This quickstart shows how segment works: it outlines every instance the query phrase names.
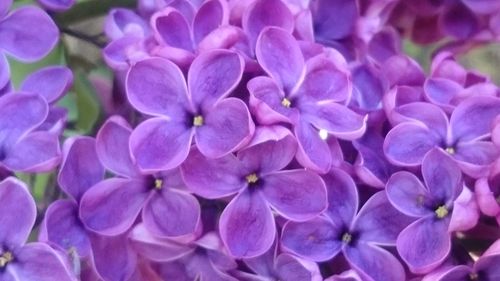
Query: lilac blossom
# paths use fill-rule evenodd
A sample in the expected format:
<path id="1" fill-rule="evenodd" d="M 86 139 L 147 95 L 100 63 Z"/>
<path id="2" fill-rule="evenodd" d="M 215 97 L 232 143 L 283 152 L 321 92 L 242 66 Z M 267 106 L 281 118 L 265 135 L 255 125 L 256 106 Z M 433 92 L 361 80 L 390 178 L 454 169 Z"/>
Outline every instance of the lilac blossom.
<path id="1" fill-rule="evenodd" d="M 500 161 L 497 159 L 491 169 L 490 173 L 487 177 L 483 177 L 477 180 L 475 184 L 475 193 L 477 202 L 480 209 L 483 214 L 494 217 L 500 224 Z"/>
<path id="2" fill-rule="evenodd" d="M 63 281 L 71 281 L 76 280 L 68 268 L 66 260 L 58 253 L 46 244 L 37 242 L 30 243 L 26 243 L 29 235 L 34 225 L 36 216 L 36 206 L 34 201 L 30 194 L 26 185 L 17 179 L 10 177 L 0 182 L 0 220 L 2 227 L 0 231 L 0 279 L 16 281 L 33 280 L 47 281 L 56 279 Z"/>
<path id="3" fill-rule="evenodd" d="M 303 221 L 316 216 L 326 209 L 326 190 L 323 182 L 319 176 L 313 172 L 303 169 L 284 169 L 294 157 L 297 145 L 294 138 L 287 129 L 277 126 L 260 128 L 256 131 L 255 136 L 250 145 L 244 149 L 240 150 L 236 156 L 231 154 L 221 158 L 213 159 L 205 158 L 197 148 L 192 149 L 187 160 L 182 164 L 182 172 L 184 180 L 189 189 L 203 197 L 212 199 L 236 195 L 222 212 L 219 224 L 221 238 L 232 256 L 248 258 L 258 256 L 265 253 L 273 244 L 276 234 L 276 229 L 274 217 L 272 210 L 282 216 L 295 221 Z"/>
<path id="4" fill-rule="evenodd" d="M 422 173 L 424 184 L 413 174 L 405 171 L 394 173 L 388 181 L 386 189 L 389 200 L 400 212 L 418 219 L 399 233 L 397 241 L 397 249 L 402 258 L 408 265 L 411 271 L 417 273 L 427 273 L 441 264 L 450 252 L 451 244 L 450 234 L 455 231 L 462 231 L 474 227 L 478 219 L 478 211 L 473 197 L 468 189 L 463 185 L 461 172 L 459 166 L 443 150 L 433 149 L 425 155 L 422 165 Z"/>
<path id="5" fill-rule="evenodd" d="M 250 93 L 250 104 L 252 112 L 259 122 L 263 124 L 272 124 L 280 122 L 291 123 L 294 127 L 294 132 L 299 144 L 297 159 L 303 166 L 323 173 L 329 170 L 332 163 L 328 146 L 320 137 L 318 133 L 320 129 L 342 139 L 357 139 L 365 132 L 366 127 L 365 118 L 339 102 L 344 102 L 350 98 L 352 86 L 345 68 L 345 60 L 337 53 L 332 51 L 329 57 L 319 55 L 305 61 L 298 44 L 294 38 L 283 29 L 272 27 L 266 27 L 262 32 L 258 40 L 256 51 L 258 62 L 270 77 L 261 76 L 252 79 L 247 86 Z"/>
<path id="6" fill-rule="evenodd" d="M 328 189 L 329 205 L 325 214 L 304 222 L 288 222 L 283 226 L 281 241 L 283 249 L 306 259 L 320 262 L 329 260 L 341 253 L 356 272 L 366 280 L 385 280 L 389 281 L 404 280 L 405 276 L 404 268 L 395 256 L 380 246 L 395 246 L 396 238 L 400 231 L 410 223 L 409 218 L 399 213 L 389 202 L 383 190 L 374 195 L 358 210 L 359 203 L 357 187 L 351 177 L 343 171 L 335 169 L 323 176 Z"/>
<path id="7" fill-rule="evenodd" d="M 487 140 L 491 134 L 491 129 L 493 121 L 500 112 L 500 99 L 496 97 L 479 96 L 469 98 L 458 105 L 449 118 L 440 108 L 428 103 L 418 102 L 402 105 L 394 110 L 400 115 L 400 123 L 391 129 L 384 142 L 384 151 L 389 161 L 400 166 L 415 166 L 420 165 L 425 154 L 435 146 L 450 154 L 459 165 L 464 173 L 476 178 L 485 175 L 488 171 L 489 167 L 496 158 L 499 152 L 493 143 Z"/>
<path id="8" fill-rule="evenodd" d="M 128 98 L 131 104 L 142 113 L 156 116 L 143 122 L 133 131 L 130 141 L 131 152 L 139 168 L 143 171 L 157 171 L 175 168 L 186 159 L 194 137 L 198 150 L 205 155 L 212 158 L 220 157 L 236 150 L 246 144 L 253 135 L 254 125 L 249 112 L 243 100 L 228 96 L 240 81 L 244 67 L 242 58 L 236 53 L 225 50 L 214 50 L 202 54 L 195 59 L 189 70 L 187 77 L 187 85 L 180 69 L 170 61 L 159 58 L 153 58 L 141 61 L 133 66 L 129 71 L 126 82 Z"/>

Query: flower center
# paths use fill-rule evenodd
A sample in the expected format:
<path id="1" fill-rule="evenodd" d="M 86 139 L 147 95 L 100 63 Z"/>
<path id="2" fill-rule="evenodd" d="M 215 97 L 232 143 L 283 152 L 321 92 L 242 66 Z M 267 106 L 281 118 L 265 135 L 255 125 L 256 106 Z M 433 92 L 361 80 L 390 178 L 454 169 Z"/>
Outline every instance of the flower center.
<path id="1" fill-rule="evenodd" d="M 478 280 L 478 276 L 479 277 L 477 273 L 471 273 L 469 274 L 469 278 L 471 281 L 474 280 Z"/>
<path id="2" fill-rule="evenodd" d="M 6 251 L 8 252 L 3 253 L 0 257 L 0 268 L 1 268 L 5 267 L 8 263 L 12 261 L 14 258 L 12 254 L 13 253 Z"/>
<path id="3" fill-rule="evenodd" d="M 199 115 L 198 115 L 193 118 L 193 125 L 197 127 L 202 126 L 204 124 L 204 120 L 203 116 Z"/>
<path id="4" fill-rule="evenodd" d="M 160 190 L 163 188 L 163 180 L 159 179 L 155 179 L 154 183 L 155 189 Z"/>
<path id="5" fill-rule="evenodd" d="M 290 108 L 291 104 L 291 101 L 289 99 L 285 98 L 283 98 L 281 102 L 282 106 L 287 107 L 285 108 Z"/>
<path id="6" fill-rule="evenodd" d="M 448 154 L 453 155 L 455 154 L 455 149 L 452 147 L 447 147 L 445 150 Z"/>
<path id="7" fill-rule="evenodd" d="M 346 244 L 347 244 L 351 243 L 352 239 L 352 235 L 349 233 L 344 233 L 342 236 L 342 242 Z"/>
<path id="8" fill-rule="evenodd" d="M 445 207 L 447 206 L 441 205 L 443 206 L 439 206 L 435 211 L 437 217 L 441 219 L 447 216 L 449 212 L 447 208 Z"/>
<path id="9" fill-rule="evenodd" d="M 250 174 L 245 177 L 246 181 L 250 184 L 255 184 L 259 179 L 256 173 L 251 173 L 253 174 Z"/>

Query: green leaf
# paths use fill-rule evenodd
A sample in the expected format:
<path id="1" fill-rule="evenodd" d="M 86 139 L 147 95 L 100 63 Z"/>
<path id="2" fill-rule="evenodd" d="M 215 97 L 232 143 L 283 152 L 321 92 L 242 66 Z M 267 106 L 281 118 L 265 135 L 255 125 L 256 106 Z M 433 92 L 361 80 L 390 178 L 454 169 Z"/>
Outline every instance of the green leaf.
<path id="1" fill-rule="evenodd" d="M 74 74 L 75 74 L 75 80 L 73 89 L 76 95 L 76 104 L 78 115 L 75 126 L 77 130 L 84 134 L 91 132 L 99 118 L 100 106 L 95 89 L 88 79 L 85 73 L 77 70 Z"/>

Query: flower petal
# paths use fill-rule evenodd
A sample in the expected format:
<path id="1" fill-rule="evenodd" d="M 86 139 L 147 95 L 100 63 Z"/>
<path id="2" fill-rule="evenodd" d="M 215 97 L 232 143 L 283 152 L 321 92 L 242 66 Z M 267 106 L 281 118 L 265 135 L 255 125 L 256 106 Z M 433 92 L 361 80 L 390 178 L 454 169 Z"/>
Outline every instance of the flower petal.
<path id="1" fill-rule="evenodd" d="M 418 123 L 406 122 L 396 126 L 388 133 L 384 142 L 384 152 L 389 161 L 395 165 L 404 166 L 416 166 L 420 165 L 426 153 L 430 150 L 438 145 L 440 141 L 440 138 L 436 136 L 426 127 Z"/>
<path id="2" fill-rule="evenodd" d="M 53 281 L 55 276 L 58 280 L 65 281 L 71 281 L 75 280 L 72 273 L 69 271 L 61 257 L 51 248 L 46 244 L 35 242 L 26 245 L 14 253 L 16 262 L 12 264 L 13 268 L 19 280 Z"/>
<path id="3" fill-rule="evenodd" d="M 328 215 L 331 220 L 337 224 L 343 227 L 349 228 L 353 221 L 358 210 L 359 201 L 357 188 L 355 183 L 351 176 L 342 170 L 334 168 L 323 176 L 327 188 L 328 200 L 328 208 L 325 214 Z"/>
<path id="4" fill-rule="evenodd" d="M 500 276 L 500 267 L 499 269 L 498 265 L 500 262 L 500 255 L 496 254 L 497 255 L 489 255 L 481 257 L 476 263 L 475 267 L 477 271 L 481 271 L 485 276 L 488 280 L 497 280 Z"/>
<path id="5" fill-rule="evenodd" d="M 73 74 L 69 68 L 62 66 L 49 66 L 32 73 L 23 81 L 20 87 L 21 91 L 36 93 L 44 97 L 48 103 L 53 103 L 60 99 L 71 87 L 73 83 Z"/>
<path id="6" fill-rule="evenodd" d="M 321 280 L 321 274 L 318 266 L 316 263 L 308 261 L 301 259 L 289 254 L 283 253 L 276 258 L 276 268 L 277 274 L 281 280 L 294 281 L 310 281 Z"/>
<path id="7" fill-rule="evenodd" d="M 446 114 L 437 106 L 429 103 L 419 102 L 414 102 L 402 105 L 396 108 L 393 115 L 399 115 L 396 122 L 415 121 L 419 121 L 424 125 L 434 134 L 444 140 L 448 139 L 447 138 L 448 130 L 448 122 Z"/>
<path id="8" fill-rule="evenodd" d="M 497 159 L 500 154 L 500 150 L 496 145 L 491 142 L 487 141 L 475 141 L 467 143 L 458 143 L 455 149 L 455 153 L 453 156 L 459 165 L 463 172 L 472 177 L 475 178 L 483 177 L 488 175 L 490 165 Z"/>
<path id="9" fill-rule="evenodd" d="M 89 137 L 74 137 L 66 141 L 64 145 L 64 156 L 58 176 L 58 183 L 62 190 L 73 198 L 78 202 L 83 194 L 91 187 L 103 179 L 105 171 L 96 153 L 96 143 L 94 139 Z"/>
<path id="10" fill-rule="evenodd" d="M 35 94 L 17 93 L 10 93 L 0 97 L 0 108 L 2 108 L 2 113 L 0 116 L 0 150 L 6 149 L 9 145 L 13 145 L 21 136 L 41 125 L 47 116 L 48 112 L 48 106 L 46 101 L 41 97 Z M 1 151 L 3 155 L 6 151 Z"/>
<path id="11" fill-rule="evenodd" d="M 138 166 L 143 172 L 166 170 L 174 168 L 180 165 L 187 158 L 191 144 L 194 131 L 182 123 L 178 123 L 174 121 L 168 121 L 162 118 L 153 118 L 143 122 L 135 128 L 130 137 L 130 147 L 132 154 L 135 159 Z"/>
<path id="12" fill-rule="evenodd" d="M 424 88 L 424 92 L 426 97 L 429 101 L 446 109 L 452 109 L 451 104 L 453 99 L 457 97 L 463 89 L 459 84 L 451 80 L 446 79 L 442 78 L 429 78 L 425 81 Z"/>
<path id="13" fill-rule="evenodd" d="M 216 158 L 221 157 L 229 153 L 234 151 L 246 143 L 249 142 L 254 132 L 255 127 L 250 114 L 244 102 L 236 98 L 226 98 L 216 104 L 212 110 L 204 116 L 204 124 L 196 128 L 195 138 L 198 149 L 206 156 L 210 158 Z"/>
<path id="14" fill-rule="evenodd" d="M 294 27 L 294 21 L 293 16 L 287 6 L 281 0 L 259 0 L 254 2 L 248 7 L 246 9 L 242 19 L 242 24 L 243 28 L 250 38 L 250 41 L 253 47 L 259 35 L 264 28 L 268 26 L 273 26 L 280 27 L 291 33 Z"/>
<path id="15" fill-rule="evenodd" d="M 10 68 L 9 63 L 7 59 L 3 53 L 0 53 L 0 90 L 4 88 L 8 83 L 10 79 Z M 1 93 L 0 95 L 1 97 Z"/>
<path id="16" fill-rule="evenodd" d="M 367 280 L 375 280 L 394 281 L 405 280 L 405 272 L 403 267 L 399 261 L 389 252 L 379 247 L 366 243 L 361 243 L 353 247 L 346 247 L 344 250 L 344 255 L 353 268 L 362 276 Z"/>
<path id="17" fill-rule="evenodd" d="M 80 207 L 80 218 L 87 228 L 102 235 L 114 236 L 123 233 L 129 229 L 135 221 L 145 202 L 149 194 L 149 190 L 146 182 L 142 180 L 133 180 L 117 178 L 112 178 L 102 181 L 95 185 L 84 194 L 81 200 Z"/>
<path id="18" fill-rule="evenodd" d="M 488 96 L 478 96 L 469 98 L 458 105 L 451 116 L 450 121 L 451 130 L 454 140 L 466 141 L 476 139 L 483 138 L 489 135 L 491 132 L 493 121 L 500 113 L 500 98 Z"/>
<path id="19" fill-rule="evenodd" d="M 81 222 L 78 216 L 78 206 L 74 201 L 68 200 L 57 200 L 50 205 L 46 211 L 39 238 L 39 242 L 48 242 L 53 243 L 68 251 L 76 251 L 76 254 L 81 257 L 88 257 L 91 252 L 91 246 L 87 231 Z"/>
<path id="20" fill-rule="evenodd" d="M 308 260 L 319 262 L 329 260 L 334 257 L 340 252 L 342 245 L 341 238 L 343 229 L 341 225 L 334 224 L 334 223 L 325 217 L 320 216 L 305 222 L 296 222 L 290 221 L 285 224 L 282 231 L 281 240 L 281 245 L 283 249 Z"/>
<path id="21" fill-rule="evenodd" d="M 187 20 L 182 13 L 168 6 L 166 9 L 152 16 L 151 21 L 155 36 L 158 41 L 167 45 L 168 46 L 183 49 L 192 52 L 194 48 L 191 36 L 191 29 Z"/>
<path id="22" fill-rule="evenodd" d="M 142 214 L 142 219 L 146 228 L 152 232 L 152 234 L 161 237 L 181 236 L 194 233 L 200 221 L 200 206 L 195 197 L 189 194 L 173 190 L 168 190 L 168 186 L 161 189 L 163 190 L 154 193 L 145 205 Z"/>
<path id="23" fill-rule="evenodd" d="M 32 132 L 21 139 L 8 150 L 3 161 L 4 166 L 11 170 L 29 172 L 40 172 L 49 171 L 59 164 L 61 156 L 59 141 L 59 136 L 49 132 L 39 131 L 37 132 Z"/>
<path id="24" fill-rule="evenodd" d="M 450 236 L 448 233 L 448 223 L 444 220 L 435 220 L 434 217 L 424 217 L 411 224 L 400 233 L 397 240 L 397 249 L 399 254 L 406 263 L 412 272 L 418 274 L 427 273 L 441 264 L 449 253 L 451 246 Z"/>
<path id="25" fill-rule="evenodd" d="M 471 229 L 476 226 L 478 222 L 480 214 L 477 202 L 476 201 L 476 197 L 469 189 L 465 187 L 457 198 L 453 204 L 453 211 L 450 222 L 449 229 L 450 232 L 455 231 L 465 231 Z"/>
<path id="26" fill-rule="evenodd" d="M 238 85 L 242 77 L 244 66 L 244 60 L 240 55 L 232 51 L 226 50 L 211 50 L 203 53 L 196 57 L 191 66 L 188 73 L 188 86 L 194 105 L 201 106 L 202 109 L 208 109 L 224 97 L 230 94 L 233 89 Z"/>
<path id="27" fill-rule="evenodd" d="M 360 137 L 366 132 L 366 123 L 367 117 L 356 113 L 345 106 L 337 103 L 333 102 L 319 105 L 305 104 L 300 106 L 303 118 L 311 123 L 319 129 L 323 129 L 337 137 L 343 139 L 352 140 Z"/>
<path id="28" fill-rule="evenodd" d="M 274 171 L 278 171 L 286 167 L 293 159 L 295 155 L 297 147 L 297 144 L 295 139 L 289 130 L 284 127 L 276 125 L 277 126 L 262 126 L 257 128 L 251 143 L 247 145 L 244 149 L 240 150 L 237 155 L 239 160 L 250 170 L 259 171 L 260 174 L 265 174 Z"/>
<path id="29" fill-rule="evenodd" d="M 412 219 L 402 214 L 390 204 L 385 191 L 379 191 L 371 197 L 368 200 L 363 206 L 356 217 L 352 227 L 354 232 L 359 234 L 359 240 L 370 243 L 375 243 L 381 245 L 385 245 L 394 246 L 398 235 L 402 230 L 412 222 Z"/>
<path id="30" fill-rule="evenodd" d="M 288 219 L 296 221 L 303 221 L 311 219 L 326 210 L 327 206 L 327 194 L 325 185 L 320 176 L 311 171 L 305 170 L 287 170 L 285 171 L 273 172 L 263 177 L 263 186 L 261 190 L 264 197 L 267 201 L 279 214 Z"/>
<path id="31" fill-rule="evenodd" d="M 331 1 L 325 0 L 315 1 L 312 7 L 314 22 L 315 35 L 323 39 L 333 40 L 340 39 L 345 37 L 353 32 L 358 14 L 358 10 L 357 3 L 352 1 L 338 0 Z"/>
<path id="32" fill-rule="evenodd" d="M 273 27 L 266 27 L 261 33 L 257 41 L 256 54 L 257 59 L 262 68 L 284 89 L 286 93 L 290 93 L 301 78 L 303 74 L 305 66 L 305 62 L 297 42 L 296 41 L 291 34 L 282 29 Z"/>
<path id="33" fill-rule="evenodd" d="M 59 37 L 59 32 L 57 27 L 50 17 L 44 11 L 39 8 L 27 6 L 17 9 L 0 22 L 0 38 L 3 38 L 0 42 L 0 49 L 2 49 L 19 60 L 27 62 L 32 62 L 40 59 L 49 53 L 54 47 L 58 41 Z"/>
<path id="34" fill-rule="evenodd" d="M 149 58 L 141 61 L 133 65 L 128 71 L 125 84 L 128 98 L 132 106 L 143 113 L 150 115 L 164 116 L 168 116 L 172 118 L 183 118 L 186 104 L 187 106 L 187 87 L 181 70 L 173 63 L 168 60 L 160 58 Z"/>
<path id="35" fill-rule="evenodd" d="M 96 136 L 96 149 L 98 158 L 105 167 L 116 175 L 120 175 L 126 177 L 133 177 L 139 174 L 138 170 L 133 162 L 129 146 L 129 141 L 132 130 L 126 120 L 119 116 L 112 116 L 103 124 Z"/>
<path id="36" fill-rule="evenodd" d="M 479 31 L 479 20 L 474 13 L 470 10 L 464 5 L 459 2 L 454 5 L 450 5 L 450 8 L 444 11 L 440 18 L 440 29 L 446 34 L 457 38 L 458 39 L 466 39 L 472 36 Z"/>
<path id="37" fill-rule="evenodd" d="M 223 25 L 228 23 L 229 17 L 229 13 L 227 5 L 225 1 L 217 0 L 210 0 L 203 3 L 198 10 L 194 19 L 193 24 L 193 35 L 195 43 L 196 44 L 202 41 L 204 37 L 214 30 Z"/>
<path id="38" fill-rule="evenodd" d="M 10 177 L 0 182 L 0 225 L 2 225 L 2 231 L 0 231 L 0 243 L 14 247 L 23 245 L 27 240 L 33 226 L 34 226 L 36 215 L 36 206 L 34 200 L 28 190 L 28 187 L 22 182 L 12 177 Z"/>
<path id="39" fill-rule="evenodd" d="M 462 174 L 460 169 L 453 159 L 440 149 L 433 149 L 425 156 L 422 165 L 422 176 L 427 187 L 431 194 L 433 200 L 443 203 L 446 202 L 446 203 L 454 201 L 460 193 L 463 187 L 462 180 Z"/>
<path id="40" fill-rule="evenodd" d="M 432 205 L 432 200 L 431 195 L 427 189 L 422 184 L 418 178 L 413 174 L 406 171 L 401 171 L 393 174 L 387 183 L 386 188 L 387 195 L 389 200 L 395 208 L 396 208 L 401 212 L 409 216 L 420 217 L 430 214 L 431 210 L 427 209 Z"/>
<path id="41" fill-rule="evenodd" d="M 182 175 L 185 183 L 189 190 L 203 197 L 212 199 L 224 197 L 235 193 L 245 187 L 246 183 L 244 179 L 246 175 L 246 171 L 235 156 L 231 154 L 217 159 L 210 159 L 201 154 L 197 148 L 193 148 L 184 162 L 181 167 Z"/>
<path id="42" fill-rule="evenodd" d="M 304 167 L 311 169 L 320 173 L 326 173 L 331 168 L 332 160 L 330 149 L 327 143 L 319 137 L 319 131 L 306 121 L 301 121 L 295 126 L 294 130 L 298 143 L 298 148 L 296 157 L 298 162 Z"/>
<path id="43" fill-rule="evenodd" d="M 261 196 L 259 192 L 253 192 L 245 190 L 234 198 L 226 207 L 222 213 L 220 218 L 219 227 L 220 235 L 230 254 L 235 257 L 242 258 L 251 258 L 265 253 L 273 244 L 276 234 L 276 228 L 273 216 L 268 206 L 265 201 Z"/>

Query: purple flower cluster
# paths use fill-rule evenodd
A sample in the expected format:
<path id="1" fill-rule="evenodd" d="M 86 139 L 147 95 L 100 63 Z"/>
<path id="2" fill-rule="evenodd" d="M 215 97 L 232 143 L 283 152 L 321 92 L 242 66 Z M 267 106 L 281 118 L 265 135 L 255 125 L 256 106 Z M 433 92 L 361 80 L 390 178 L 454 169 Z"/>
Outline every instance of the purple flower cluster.
<path id="1" fill-rule="evenodd" d="M 500 40 L 500 6 L 498 1 L 324 0 L 165 0 L 159 1 L 139 0 L 136 11 L 117 7 L 108 13 L 103 30 L 110 41 L 102 51 L 103 58 L 116 77 L 115 97 L 100 97 L 107 116 L 91 136 L 65 134 L 69 114 L 59 101 L 73 86 L 73 71 L 63 66 L 47 66 L 29 74 L 18 87 L 11 83 L 8 56 L 27 62 L 41 59 L 57 44 L 59 32 L 51 17 L 38 7 L 22 7 L 9 12 L 11 1 L 0 1 L 0 281 L 159 281 L 163 280 L 182 281 L 406 281 L 500 281 L 500 89 L 485 75 L 462 67 L 453 55 L 457 48 Z M 401 50 L 402 37 L 407 35 L 417 43 L 431 43 L 449 36 L 454 38 L 435 53 L 429 73 Z M 53 171 L 55 180 L 46 186 L 55 193 L 50 202 L 37 202 L 33 188 L 15 177 Z M 46 9 L 63 12 L 75 4 L 68 0 L 39 0 Z"/>

